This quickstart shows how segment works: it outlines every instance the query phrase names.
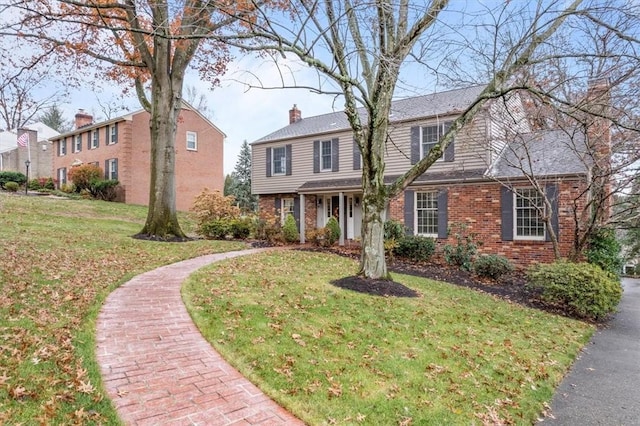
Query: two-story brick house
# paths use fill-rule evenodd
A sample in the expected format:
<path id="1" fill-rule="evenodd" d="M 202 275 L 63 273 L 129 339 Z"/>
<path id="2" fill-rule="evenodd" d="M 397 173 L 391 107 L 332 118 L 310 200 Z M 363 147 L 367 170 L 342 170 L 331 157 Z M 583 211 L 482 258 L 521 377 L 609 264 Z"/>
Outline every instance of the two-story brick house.
<path id="1" fill-rule="evenodd" d="M 454 242 L 451 231 L 455 224 L 465 224 L 481 243 L 480 252 L 501 254 L 521 263 L 553 260 L 553 251 L 546 226 L 535 207 L 544 205 L 544 199 L 536 194 L 527 175 L 535 176 L 544 186 L 547 197 L 551 202 L 551 220 L 563 256 L 568 256 L 573 247 L 575 224 L 572 209 L 584 205 L 589 160 L 584 134 L 571 135 L 561 131 L 543 131 L 531 132 L 520 97 L 515 95 L 489 102 L 477 116 L 459 132 L 442 157 L 399 196 L 391 200 L 386 210 L 386 218 L 402 221 L 410 233 L 436 238 L 439 243 Z M 285 217 L 290 212 L 297 218 L 303 242 L 305 230 L 324 226 L 331 215 L 338 218 L 342 229 L 341 244 L 345 239 L 359 239 L 361 230 L 361 157 L 344 112 L 336 112 L 304 119 L 296 105 L 289 112 L 289 125 L 252 143 L 252 193 L 259 195 L 260 211 Z M 477 86 L 396 101 L 392 105 L 391 121 L 385 154 L 385 180 L 391 182 L 427 153 L 446 130 L 450 122 L 474 101 L 483 88 Z"/>
<path id="2" fill-rule="evenodd" d="M 121 201 L 132 204 L 147 205 L 149 200 L 150 180 L 150 151 L 151 145 L 149 113 L 142 110 L 95 124 L 92 116 L 81 110 L 75 116 L 75 129 L 52 139 L 54 152 L 53 161 L 53 174 L 61 185 L 68 182 L 68 174 L 72 167 L 89 163 L 95 164 L 103 169 L 105 179 L 118 179 L 121 187 Z M 224 183 L 223 168 L 223 147 L 225 134 L 195 109 L 184 103 L 178 120 L 175 147 L 176 154 L 175 160 L 176 204 L 178 210 L 187 211 L 192 205 L 194 198 L 206 188 L 222 191 Z"/>

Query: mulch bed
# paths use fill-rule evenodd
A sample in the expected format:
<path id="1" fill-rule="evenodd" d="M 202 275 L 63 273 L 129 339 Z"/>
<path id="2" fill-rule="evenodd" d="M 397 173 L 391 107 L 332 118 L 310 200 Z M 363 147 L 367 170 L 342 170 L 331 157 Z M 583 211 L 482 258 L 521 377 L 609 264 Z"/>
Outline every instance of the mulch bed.
<path id="1" fill-rule="evenodd" d="M 506 275 L 495 281 L 483 278 L 471 273 L 435 260 L 427 262 L 417 262 L 406 259 L 394 258 L 387 261 L 389 272 L 416 276 L 446 282 L 486 293 L 517 304 L 561 315 L 568 316 L 565 312 L 542 301 L 539 296 L 539 292 L 526 287 L 526 279 L 523 271 L 515 271 Z M 337 280 L 331 283 L 339 287 L 374 295 L 378 296 L 415 297 L 419 295 L 413 290 L 397 282 L 382 280 L 369 280 L 355 275 Z M 360 259 L 360 247 L 340 247 L 320 248 L 308 246 L 299 248 L 299 250 L 328 252 L 355 259 Z"/>

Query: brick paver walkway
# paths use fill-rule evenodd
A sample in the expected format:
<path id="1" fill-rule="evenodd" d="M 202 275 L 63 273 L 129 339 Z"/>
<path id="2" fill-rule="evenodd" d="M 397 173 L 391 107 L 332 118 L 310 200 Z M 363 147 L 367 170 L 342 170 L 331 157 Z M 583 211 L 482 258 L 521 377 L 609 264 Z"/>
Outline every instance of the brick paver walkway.
<path id="1" fill-rule="evenodd" d="M 126 424 L 135 425 L 298 425 L 303 424 L 270 399 L 223 360 L 220 356 L 203 338 L 189 317 L 180 295 L 181 284 L 189 274 L 206 265 L 220 260 L 263 251 L 255 249 L 204 256 L 162 267 L 134 278 L 117 289 L 107 299 L 97 319 L 97 355 L 107 392 L 114 403 L 121 418 Z"/>

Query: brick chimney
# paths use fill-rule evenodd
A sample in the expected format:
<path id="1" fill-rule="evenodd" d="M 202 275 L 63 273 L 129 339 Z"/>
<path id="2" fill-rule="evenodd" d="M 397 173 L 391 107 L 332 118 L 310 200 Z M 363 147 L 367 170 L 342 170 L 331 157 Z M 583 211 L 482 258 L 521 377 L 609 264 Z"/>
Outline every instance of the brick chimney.
<path id="1" fill-rule="evenodd" d="M 604 223 L 610 217 L 612 204 L 612 181 L 611 158 L 612 154 L 611 139 L 611 122 L 609 117 L 611 112 L 611 101 L 610 84 L 607 78 L 599 78 L 589 82 L 586 98 L 586 107 L 591 114 L 586 121 L 586 129 L 587 143 L 593 158 L 592 179 L 594 186 L 592 193 L 596 205 L 600 204 L 602 209 L 599 222 Z"/>
<path id="2" fill-rule="evenodd" d="M 87 126 L 93 124 L 93 119 L 92 115 L 86 113 L 83 109 L 79 109 L 79 110 L 75 115 L 75 125 L 76 129 Z"/>
<path id="3" fill-rule="evenodd" d="M 296 104 L 294 104 L 292 109 L 290 110 L 289 111 L 289 123 L 292 124 L 302 119 L 301 113 L 302 112 L 298 109 Z"/>

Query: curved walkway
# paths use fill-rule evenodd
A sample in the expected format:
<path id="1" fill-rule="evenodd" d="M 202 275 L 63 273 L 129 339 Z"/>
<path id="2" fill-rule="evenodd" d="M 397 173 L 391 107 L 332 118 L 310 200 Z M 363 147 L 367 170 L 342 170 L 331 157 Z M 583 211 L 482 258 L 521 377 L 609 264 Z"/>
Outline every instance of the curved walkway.
<path id="1" fill-rule="evenodd" d="M 118 288 L 107 299 L 97 319 L 97 356 L 106 389 L 124 423 L 131 425 L 300 425 L 304 424 L 280 407 L 223 360 L 203 337 L 193 323 L 181 299 L 180 288 L 183 281 L 194 271 L 213 262 L 239 256 L 257 253 L 265 249 L 255 249 L 203 256 L 169 265 L 137 276 Z"/>

